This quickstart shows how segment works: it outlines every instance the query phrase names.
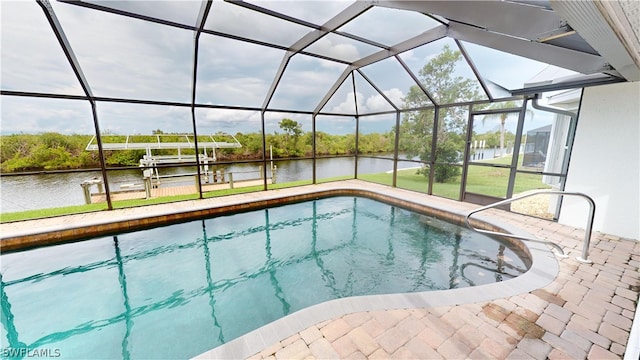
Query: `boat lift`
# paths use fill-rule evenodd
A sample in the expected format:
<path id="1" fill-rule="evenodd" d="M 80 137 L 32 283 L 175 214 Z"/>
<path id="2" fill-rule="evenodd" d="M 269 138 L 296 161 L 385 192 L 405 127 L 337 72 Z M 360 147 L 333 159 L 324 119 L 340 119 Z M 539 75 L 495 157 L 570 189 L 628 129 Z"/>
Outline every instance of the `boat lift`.
<path id="1" fill-rule="evenodd" d="M 211 174 L 213 177 L 212 182 L 224 182 L 224 169 L 221 170 L 219 180 L 215 166 L 211 173 L 209 166 L 217 161 L 216 150 L 223 148 L 242 148 L 241 144 L 233 135 L 225 133 L 218 133 L 211 135 L 199 136 L 198 147 L 203 152 L 198 154 L 182 154 L 182 150 L 189 149 L 195 149 L 194 135 L 182 134 L 128 135 L 124 136 L 114 135 L 107 135 L 102 137 L 102 147 L 104 151 L 125 150 L 145 150 L 145 154 L 140 160 L 140 166 L 143 170 L 143 177 L 146 181 L 155 177 L 155 187 L 159 184 L 162 177 L 177 177 L 194 174 L 181 174 L 160 176 L 157 165 L 166 164 L 187 163 L 192 164 L 197 163 L 201 168 L 201 174 L 207 184 Z M 87 145 L 85 150 L 92 151 L 97 151 L 98 147 L 95 134 Z M 178 150 L 176 155 L 162 155 L 154 154 L 154 150 Z M 124 138 L 124 142 L 108 142 L 109 137 L 120 139 Z M 146 141 L 135 141 L 142 138 Z M 148 141 L 153 138 L 157 141 Z M 206 137 L 205 141 L 199 140 Z"/>

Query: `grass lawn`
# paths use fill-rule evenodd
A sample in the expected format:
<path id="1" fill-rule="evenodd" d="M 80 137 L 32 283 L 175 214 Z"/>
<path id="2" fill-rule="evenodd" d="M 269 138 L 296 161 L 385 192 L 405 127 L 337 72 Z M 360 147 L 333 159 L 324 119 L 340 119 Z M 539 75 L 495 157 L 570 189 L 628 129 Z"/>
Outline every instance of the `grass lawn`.
<path id="1" fill-rule="evenodd" d="M 0 214 L 0 222 L 7 222 L 41 218 L 72 214 L 105 210 L 107 209 L 107 202 L 103 203 L 97 203 L 85 205 L 79 205 L 51 208 L 31 210 L 26 211 L 5 213 Z M 148 199 L 137 199 L 116 201 L 112 202 L 113 208 L 118 209 L 139 206 L 159 204 L 163 203 L 197 199 L 198 194 L 190 194 L 186 195 L 182 195 L 165 197 Z"/>
<path id="2" fill-rule="evenodd" d="M 468 174 L 466 191 L 497 197 L 505 197 L 509 175 L 509 169 L 474 165 L 470 165 Z M 422 192 L 427 192 L 428 186 L 428 181 L 426 177 L 417 173 L 417 169 L 410 169 L 406 170 L 399 170 L 397 178 L 397 187 Z M 550 187 L 542 182 L 542 175 L 533 174 L 517 173 L 514 188 L 514 194 L 535 189 L 546 189 Z M 445 183 L 434 183 L 433 190 L 434 195 L 455 199 L 459 198 L 461 175 L 450 181 Z M 392 185 L 392 174 L 382 173 L 374 174 L 362 174 L 357 177 L 360 179 L 370 181 L 386 185 Z M 497 164 L 508 164 L 510 157 L 497 160 L 493 160 L 492 163 Z"/>
<path id="3" fill-rule="evenodd" d="M 397 187 L 410 190 L 427 193 L 428 189 L 428 179 L 424 176 L 420 174 L 417 174 L 417 169 L 409 169 L 405 170 L 399 170 L 397 178 Z M 376 173 L 372 174 L 359 174 L 357 178 L 364 180 L 391 186 L 392 184 L 392 174 L 388 173 Z"/>
<path id="4" fill-rule="evenodd" d="M 467 191 L 498 197 L 504 197 L 508 180 L 509 173 L 508 169 L 470 165 L 467 181 Z M 78 213 L 106 210 L 106 203 L 96 203 L 98 204 L 81 205 L 25 211 L 0 214 L 0 222 L 7 222 L 56 216 Z M 428 192 L 428 181 L 426 177 L 417 173 L 417 169 L 398 170 L 397 181 L 397 187 L 424 193 Z M 112 203 L 115 209 L 197 199 L 197 194 L 175 196 L 149 199 L 141 199 L 117 201 Z M 529 190 L 550 188 L 542 182 L 542 175 L 518 173 L 515 182 L 514 195 Z M 445 183 L 435 183 L 432 192 L 436 195 L 458 200 L 460 188 L 460 175 L 457 178 Z M 210 198 L 228 195 L 259 191 L 263 191 L 263 185 L 257 186 L 220 190 L 204 193 L 204 198 Z M 375 173 L 373 174 L 359 174 L 358 178 L 364 180 L 391 186 L 392 182 L 392 173 Z M 273 184 L 268 185 L 268 189 L 277 189 L 312 184 L 311 179 L 299 181 Z M 331 178 L 318 179 L 318 183 L 350 179 L 350 175 Z M 509 159 L 505 158 L 497 160 L 506 164 Z M 498 163 L 494 159 L 493 163 Z"/>
<path id="5" fill-rule="evenodd" d="M 61 207 L 14 212 L 4 213 L 0 214 L 0 222 L 8 222 L 22 220 L 32 219 L 56 216 L 87 212 L 98 211 L 107 209 L 107 203 L 97 203 L 99 204 L 82 205 Z"/>
<path id="6" fill-rule="evenodd" d="M 107 203 L 97 203 L 86 205 L 79 205 L 14 212 L 4 213 L 0 214 L 0 222 L 7 222 L 34 219 L 89 212 L 99 211 L 107 209 Z M 118 209 L 140 206 L 160 204 L 188 200 L 193 200 L 199 198 L 198 194 L 190 194 L 147 199 L 137 199 L 117 201 L 112 202 L 113 208 Z M 261 185 L 256 186 L 218 190 L 204 193 L 202 197 L 209 198 L 250 192 L 263 191 L 263 186 Z M 298 181 L 283 183 L 272 184 L 268 185 L 268 189 L 277 189 L 312 184 L 311 180 Z M 340 180 L 340 177 L 335 179 L 324 179 L 321 181 L 331 181 Z"/>

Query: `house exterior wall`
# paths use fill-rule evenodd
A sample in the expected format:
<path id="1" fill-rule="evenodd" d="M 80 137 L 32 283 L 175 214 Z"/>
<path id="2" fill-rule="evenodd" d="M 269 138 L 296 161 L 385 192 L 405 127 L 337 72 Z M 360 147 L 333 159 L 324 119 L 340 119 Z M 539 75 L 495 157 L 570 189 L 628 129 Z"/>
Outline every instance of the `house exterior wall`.
<path id="1" fill-rule="evenodd" d="M 565 190 L 584 193 L 592 197 L 596 203 L 596 213 L 592 230 L 640 241 L 640 86 L 640 82 L 635 82 L 585 88 L 570 163 Z M 588 207 L 583 199 L 566 197 L 563 203 L 559 219 L 560 223 L 581 228 L 585 228 Z"/>

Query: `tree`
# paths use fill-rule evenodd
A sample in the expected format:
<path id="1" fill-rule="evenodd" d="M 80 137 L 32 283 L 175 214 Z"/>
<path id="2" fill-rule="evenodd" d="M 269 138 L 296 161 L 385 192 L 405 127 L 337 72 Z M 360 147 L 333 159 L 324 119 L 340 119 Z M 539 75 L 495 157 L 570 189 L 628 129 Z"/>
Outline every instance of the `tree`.
<path id="1" fill-rule="evenodd" d="M 460 51 L 454 51 L 446 44 L 441 53 L 429 61 L 419 72 L 419 80 L 438 104 L 450 104 L 463 101 L 476 100 L 480 98 L 480 92 L 476 82 L 454 74 L 457 62 L 462 60 L 462 55 Z M 434 156 L 438 163 L 454 164 L 460 162 L 462 154 L 460 150 L 464 148 L 464 135 L 466 131 L 467 114 L 466 107 L 453 107 L 440 108 L 439 115 L 436 147 Z M 406 153 L 408 158 L 419 156 L 422 161 L 431 161 L 431 150 L 433 138 L 433 128 L 435 113 L 433 108 L 405 113 L 400 129 L 400 149 Z M 417 86 L 412 86 L 404 100 L 405 108 L 412 108 L 427 107 L 433 105 L 421 89 Z M 460 168 L 455 166 L 435 164 L 435 182 L 447 182 L 460 174 Z M 429 172 L 425 170 L 420 172 L 427 176 Z"/>
<path id="2" fill-rule="evenodd" d="M 299 137 L 303 134 L 302 125 L 296 121 L 287 118 L 283 118 L 279 123 L 280 128 L 285 132 L 285 148 L 287 152 L 291 155 L 299 155 L 298 143 Z M 293 146 L 291 146 L 289 141 L 290 137 L 293 141 Z"/>
<path id="3" fill-rule="evenodd" d="M 286 133 L 293 137 L 297 137 L 301 135 L 303 133 L 302 126 L 301 124 L 294 120 L 288 119 L 289 118 L 284 118 L 278 123 L 281 129 L 285 131 L 285 133 Z"/>

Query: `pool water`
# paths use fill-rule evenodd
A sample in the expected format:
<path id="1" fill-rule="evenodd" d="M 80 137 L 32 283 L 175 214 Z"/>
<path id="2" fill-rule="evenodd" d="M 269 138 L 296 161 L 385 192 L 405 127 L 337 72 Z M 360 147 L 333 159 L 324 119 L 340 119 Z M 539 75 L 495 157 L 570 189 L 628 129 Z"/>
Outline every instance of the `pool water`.
<path id="1" fill-rule="evenodd" d="M 336 197 L 237 214 L 79 242 L 1 255 L 2 350 L 28 348 L 67 358 L 188 358 L 199 354 L 297 310 L 331 299 L 357 295 L 410 292 L 457 288 L 502 281 L 524 273 L 528 267 L 527 259 L 500 242 L 455 225 L 366 198 Z"/>

